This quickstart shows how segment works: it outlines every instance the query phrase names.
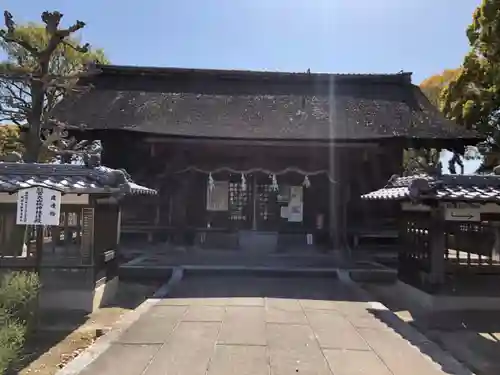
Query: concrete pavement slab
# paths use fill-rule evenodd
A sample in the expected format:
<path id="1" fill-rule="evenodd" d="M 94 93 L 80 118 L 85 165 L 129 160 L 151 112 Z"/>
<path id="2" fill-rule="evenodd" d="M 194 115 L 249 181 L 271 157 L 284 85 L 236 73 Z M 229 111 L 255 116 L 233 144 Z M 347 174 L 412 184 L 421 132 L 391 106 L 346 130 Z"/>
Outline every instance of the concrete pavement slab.
<path id="1" fill-rule="evenodd" d="M 431 361 L 427 358 L 415 347 L 414 347 L 400 336 L 393 332 L 389 331 L 360 328 L 359 331 L 362 336 L 367 342 L 373 350 L 384 362 L 394 375 L 441 375 L 444 373 L 437 363 Z"/>
<path id="2" fill-rule="evenodd" d="M 369 328 L 373 329 L 392 330 L 392 328 L 382 321 L 370 313 L 366 311 L 364 314 L 360 314 L 344 315 L 344 318 L 348 320 L 354 327 L 359 328 Z"/>
<path id="3" fill-rule="evenodd" d="M 265 346 L 227 345 L 217 345 L 214 355 L 209 366 L 208 375 L 269 375 L 269 365 Z"/>
<path id="4" fill-rule="evenodd" d="M 223 324 L 221 330 L 218 340 L 218 344 L 261 345 L 266 345 L 265 330 L 265 316 L 263 307 L 253 306 L 228 306 L 223 320 Z"/>
<path id="5" fill-rule="evenodd" d="M 346 285 L 337 280 L 308 278 L 288 278 L 285 283 L 281 278 L 231 277 L 229 283 L 226 277 L 188 278 L 175 287 L 173 294 L 148 310 L 123 333 L 116 334 L 106 350 L 85 370 L 84 375 L 101 375 L 112 373 L 131 375 L 145 375 L 175 374 L 179 375 L 218 374 L 324 375 L 389 375 L 421 375 L 466 374 L 452 370 L 451 359 L 447 363 L 426 338 L 418 339 L 409 326 L 400 327 L 389 318 L 390 312 L 376 309 L 374 303 L 360 302 L 360 298 Z M 444 363 L 445 371 L 418 350 Z M 419 349 L 409 344 L 408 337 Z M 65 375 L 77 375 L 73 372 Z"/>
<path id="6" fill-rule="evenodd" d="M 356 316 L 360 315 L 363 316 L 369 313 L 370 306 L 368 302 L 362 301 L 335 301 L 335 309 L 341 313 L 346 316 Z"/>
<path id="7" fill-rule="evenodd" d="M 200 297 L 196 298 L 165 298 L 158 302 L 158 306 L 185 306 L 194 305 L 215 306 L 226 306 L 229 302 L 229 298 L 222 298 L 216 297 L 212 298 L 208 297 Z"/>
<path id="8" fill-rule="evenodd" d="M 220 328 L 221 323 L 213 322 L 181 322 L 172 335 L 170 341 L 161 348 L 148 367 L 144 375 L 205 375 L 211 356 L 213 355 L 215 342 Z"/>
<path id="9" fill-rule="evenodd" d="M 271 307 L 266 307 L 265 314 L 265 319 L 267 323 L 295 324 L 308 324 L 307 319 L 303 311 L 288 311 L 277 308 Z"/>
<path id="10" fill-rule="evenodd" d="M 393 375 L 387 367 L 376 354 L 370 351 L 346 350 L 340 350 L 326 349 L 323 351 L 333 375 Z"/>
<path id="11" fill-rule="evenodd" d="M 120 343 L 141 344 L 160 344 L 166 342 L 169 336 L 184 314 L 187 310 L 187 306 L 154 306 L 127 330 L 123 334 L 118 340 Z"/>
<path id="12" fill-rule="evenodd" d="M 328 365 L 319 346 L 313 331 L 308 325 L 276 324 L 267 324 L 266 331 L 270 361 L 272 375 L 287 375 L 297 373 L 304 375 L 332 375 Z"/>
<path id="13" fill-rule="evenodd" d="M 183 316 L 182 320 L 185 321 L 213 322 L 222 322 L 223 318 L 225 314 L 225 309 L 223 306 L 191 305 L 188 309 L 187 313 Z"/>
<path id="14" fill-rule="evenodd" d="M 302 299 L 299 301 L 303 308 L 303 309 L 324 310 L 336 310 L 336 301 L 317 299 Z"/>
<path id="15" fill-rule="evenodd" d="M 340 314 L 336 311 L 305 310 L 306 315 L 316 336 L 321 348 L 342 349 L 361 350 L 371 350 L 364 340 L 359 334 L 354 326 Z"/>
<path id="16" fill-rule="evenodd" d="M 109 374 L 132 375 L 141 375 L 161 346 L 159 345 L 138 345 L 114 344 L 82 371 L 80 375 L 105 375 Z"/>
<path id="17" fill-rule="evenodd" d="M 266 297 L 265 302 L 266 307 L 278 309 L 285 311 L 293 312 L 300 311 L 300 312 L 303 310 L 302 307 L 297 299 L 275 298 L 267 298 Z"/>
<path id="18" fill-rule="evenodd" d="M 264 306 L 264 298 L 258 297 L 232 297 L 234 298 L 229 298 L 227 305 L 230 306 Z"/>
<path id="19" fill-rule="evenodd" d="M 188 306 L 194 303 L 194 300 L 189 298 L 165 298 L 158 301 L 157 306 Z"/>

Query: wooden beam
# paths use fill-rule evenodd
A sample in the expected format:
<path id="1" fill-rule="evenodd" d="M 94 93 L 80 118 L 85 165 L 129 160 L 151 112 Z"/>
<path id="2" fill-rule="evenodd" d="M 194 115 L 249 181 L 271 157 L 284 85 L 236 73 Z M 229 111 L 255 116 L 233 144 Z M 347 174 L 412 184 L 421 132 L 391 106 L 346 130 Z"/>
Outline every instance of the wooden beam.
<path id="1" fill-rule="evenodd" d="M 298 147 L 336 147 L 349 148 L 353 147 L 357 148 L 380 147 L 379 142 L 357 142 L 335 141 L 303 140 L 258 140 L 250 139 L 246 140 L 238 139 L 223 139 L 201 138 L 176 138 L 154 137 L 147 137 L 144 141 L 148 143 L 169 144 L 184 144 L 207 145 L 247 146 Z"/>

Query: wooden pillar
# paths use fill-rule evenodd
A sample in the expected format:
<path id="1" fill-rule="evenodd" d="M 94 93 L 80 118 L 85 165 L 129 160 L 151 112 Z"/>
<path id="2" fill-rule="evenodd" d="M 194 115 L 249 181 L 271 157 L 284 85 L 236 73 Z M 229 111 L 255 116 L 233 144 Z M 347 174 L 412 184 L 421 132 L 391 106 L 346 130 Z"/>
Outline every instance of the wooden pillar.
<path id="1" fill-rule="evenodd" d="M 155 209 L 155 214 L 153 223 L 153 227 L 151 229 L 148 233 L 148 242 L 150 243 L 154 241 L 154 236 L 155 232 L 158 233 L 158 228 L 160 224 L 160 216 L 161 212 L 160 207 L 160 200 L 158 195 L 156 198 L 155 196 L 156 202 L 156 203 L 154 207 Z"/>
<path id="2" fill-rule="evenodd" d="M 44 239 L 44 226 L 42 225 L 37 225 L 36 227 L 35 225 L 36 241 L 36 270 L 39 274 L 40 273 L 40 269 L 43 261 Z"/>
<path id="3" fill-rule="evenodd" d="M 493 247 L 491 256 L 493 261 L 499 262 L 500 260 L 500 222 L 492 222 L 492 227 L 494 234 L 495 238 L 494 245 Z"/>
<path id="4" fill-rule="evenodd" d="M 185 237 L 188 224 L 187 219 L 187 206 L 189 198 L 189 189 L 191 177 L 188 173 L 184 173 L 178 177 L 173 199 L 172 222 L 176 232 L 176 236 L 175 242 L 183 243 Z"/>
<path id="5" fill-rule="evenodd" d="M 118 206 L 117 208 L 116 221 L 116 245 L 117 249 L 118 249 L 120 245 L 121 235 L 121 227 L 122 213 L 121 206 Z"/>
<path id="6" fill-rule="evenodd" d="M 432 285 L 438 286 L 444 283 L 445 279 L 445 255 L 446 239 L 444 213 L 444 208 L 437 206 L 431 209 L 430 217 L 429 234 L 430 260 L 430 271 L 429 280 Z"/>
<path id="7" fill-rule="evenodd" d="M 81 232 L 82 230 L 81 246 L 82 264 L 87 265 L 93 265 L 94 261 L 94 207 L 83 207 L 82 210 L 82 217 Z"/>

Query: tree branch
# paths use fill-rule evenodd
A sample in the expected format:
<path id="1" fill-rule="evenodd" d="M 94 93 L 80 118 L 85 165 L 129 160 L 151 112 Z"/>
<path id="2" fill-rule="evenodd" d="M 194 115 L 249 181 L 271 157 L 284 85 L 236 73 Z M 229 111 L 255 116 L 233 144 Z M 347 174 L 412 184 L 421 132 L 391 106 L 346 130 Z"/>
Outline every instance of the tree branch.
<path id="1" fill-rule="evenodd" d="M 88 53 L 90 49 L 90 45 L 91 44 L 87 43 L 82 46 L 77 45 L 77 46 L 74 45 L 64 40 L 65 41 L 62 41 L 63 44 L 71 48 L 80 53 Z"/>
<path id="2" fill-rule="evenodd" d="M 7 31 L 3 30 L 0 30 L 0 36 L 5 42 L 18 44 L 20 46 L 31 53 L 32 55 L 37 56 L 40 54 L 37 48 L 33 46 L 29 43 L 23 40 L 19 39 L 14 36 L 16 28 L 15 22 L 13 21 L 13 17 L 11 13 L 5 10 L 4 14 L 5 24 Z"/>

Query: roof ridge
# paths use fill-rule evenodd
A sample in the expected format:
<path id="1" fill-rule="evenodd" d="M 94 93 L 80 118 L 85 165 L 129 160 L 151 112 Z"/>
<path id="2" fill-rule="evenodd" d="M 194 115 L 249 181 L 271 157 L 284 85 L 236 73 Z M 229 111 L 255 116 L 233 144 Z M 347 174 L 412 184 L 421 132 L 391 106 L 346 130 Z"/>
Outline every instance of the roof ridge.
<path id="1" fill-rule="evenodd" d="M 95 66 L 102 74 L 109 75 L 154 75 L 167 74 L 165 75 L 179 74 L 217 76 L 221 78 L 268 78 L 302 78 L 329 79 L 333 78 L 348 79 L 387 79 L 399 81 L 402 83 L 411 83 L 412 72 L 406 72 L 402 71 L 394 73 L 343 73 L 323 72 L 283 71 L 261 70 L 227 69 L 209 69 L 193 68 L 171 67 L 145 66 L 121 65 L 105 65 L 99 64 Z"/>

